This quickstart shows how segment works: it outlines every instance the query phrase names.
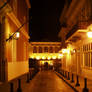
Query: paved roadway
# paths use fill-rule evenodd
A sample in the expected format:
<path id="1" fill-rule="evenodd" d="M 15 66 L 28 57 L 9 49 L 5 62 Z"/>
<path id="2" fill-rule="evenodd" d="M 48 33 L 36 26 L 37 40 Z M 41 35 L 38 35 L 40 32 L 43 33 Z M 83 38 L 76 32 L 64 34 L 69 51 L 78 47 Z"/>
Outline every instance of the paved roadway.
<path id="1" fill-rule="evenodd" d="M 31 80 L 29 85 L 28 83 L 28 86 L 24 88 L 23 87 L 23 92 L 75 92 L 71 89 L 73 88 L 71 88 L 61 79 L 52 71 L 42 71 L 38 73 L 32 80 L 32 82 Z"/>

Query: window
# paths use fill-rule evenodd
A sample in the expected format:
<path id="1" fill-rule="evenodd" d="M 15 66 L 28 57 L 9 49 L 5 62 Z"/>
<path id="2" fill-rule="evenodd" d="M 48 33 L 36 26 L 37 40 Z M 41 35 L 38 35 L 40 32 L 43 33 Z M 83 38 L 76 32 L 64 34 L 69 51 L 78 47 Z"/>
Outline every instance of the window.
<path id="1" fill-rule="evenodd" d="M 87 63 L 88 57 L 87 53 L 85 53 L 84 56 L 84 65 L 87 66 L 88 66 L 88 61 Z"/>
<path id="2" fill-rule="evenodd" d="M 59 47 L 55 47 L 55 53 L 58 53 L 59 49 Z"/>
<path id="3" fill-rule="evenodd" d="M 92 47 L 92 43 L 90 44 L 83 45 L 83 49 L 84 48 L 86 49 L 82 51 L 85 51 L 83 52 L 84 56 L 84 66 L 89 67 L 89 68 L 92 67 L 92 57 L 91 59 L 92 55 L 92 50 L 91 52 Z"/>
<path id="4" fill-rule="evenodd" d="M 33 47 L 33 53 L 37 53 L 37 47 Z"/>
<path id="5" fill-rule="evenodd" d="M 50 53 L 53 53 L 53 47 L 50 47 L 49 50 Z"/>
<path id="6" fill-rule="evenodd" d="M 44 47 L 44 52 L 48 52 L 48 47 Z"/>
<path id="7" fill-rule="evenodd" d="M 39 47 L 39 53 L 42 53 L 42 47 Z"/>

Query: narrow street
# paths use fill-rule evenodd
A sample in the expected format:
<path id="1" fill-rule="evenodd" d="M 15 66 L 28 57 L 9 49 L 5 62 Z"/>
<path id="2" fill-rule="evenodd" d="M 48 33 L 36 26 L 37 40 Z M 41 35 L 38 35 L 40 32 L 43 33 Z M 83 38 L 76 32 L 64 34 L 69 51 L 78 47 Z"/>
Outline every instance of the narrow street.
<path id="1" fill-rule="evenodd" d="M 31 82 L 30 80 L 30 84 L 27 86 L 28 88 L 23 89 L 23 92 L 75 92 L 66 84 L 65 83 L 62 79 L 61 79 L 52 71 L 41 71 L 43 72 L 39 72 L 32 80 Z"/>
<path id="2" fill-rule="evenodd" d="M 92 0 L 0 0 L 0 92 L 92 92 Z"/>

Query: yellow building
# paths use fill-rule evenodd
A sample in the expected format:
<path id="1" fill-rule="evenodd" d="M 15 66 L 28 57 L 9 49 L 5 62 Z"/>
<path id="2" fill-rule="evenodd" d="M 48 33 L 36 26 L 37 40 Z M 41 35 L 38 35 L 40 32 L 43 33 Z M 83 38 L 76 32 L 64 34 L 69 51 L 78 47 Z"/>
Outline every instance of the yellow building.
<path id="1" fill-rule="evenodd" d="M 80 75 L 80 74 L 88 78 L 91 78 L 92 79 L 92 49 L 92 32 L 91 34 L 92 28 L 92 1 L 90 0 L 83 0 L 77 1 L 79 0 L 72 0 L 69 4 L 68 0 L 66 0 L 66 1 L 63 11 L 61 15 L 60 20 L 62 26 L 60 31 L 59 33 L 59 37 L 61 37 L 62 41 L 62 47 L 65 47 L 66 44 L 66 50 L 68 50 L 64 53 L 63 51 L 64 49 L 60 51 L 62 52 L 64 56 L 62 61 L 63 67 L 61 67 L 65 70 L 69 70 L 68 71 L 74 72 Z M 88 33 L 89 32 L 91 33 Z"/>
<path id="2" fill-rule="evenodd" d="M 50 65 L 54 65 L 53 64 L 55 60 L 60 60 L 62 57 L 58 51 L 60 50 L 61 44 L 60 42 L 30 42 L 29 49 L 29 58 L 38 60 L 40 64 L 40 65 L 44 65 L 46 62 Z"/>
<path id="3" fill-rule="evenodd" d="M 0 0 L 0 82 L 7 81 L 11 80 L 17 77 L 27 73 L 29 72 L 28 63 L 28 41 L 29 37 L 28 32 L 29 34 L 28 30 L 29 31 L 28 27 L 28 23 L 27 23 L 19 30 L 17 29 L 21 27 L 21 25 L 28 21 L 29 15 L 29 8 L 31 8 L 30 5 L 29 0 Z M 20 32 L 15 32 L 18 31 Z"/>

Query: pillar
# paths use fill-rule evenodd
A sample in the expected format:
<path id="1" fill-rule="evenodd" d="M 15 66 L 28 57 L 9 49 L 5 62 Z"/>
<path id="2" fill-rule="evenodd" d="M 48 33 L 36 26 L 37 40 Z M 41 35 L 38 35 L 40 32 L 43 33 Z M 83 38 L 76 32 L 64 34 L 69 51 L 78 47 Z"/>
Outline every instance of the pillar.
<path id="1" fill-rule="evenodd" d="M 8 71 L 7 66 L 6 52 L 6 31 L 8 30 L 5 30 L 6 25 L 5 27 L 5 25 L 6 19 L 4 15 L 2 18 L 2 21 L 0 25 L 1 29 L 0 27 L 1 31 L 0 29 L 0 49 L 1 47 L 0 52 L 0 81 L 5 82 L 3 81 L 7 81 L 7 69 Z"/>

